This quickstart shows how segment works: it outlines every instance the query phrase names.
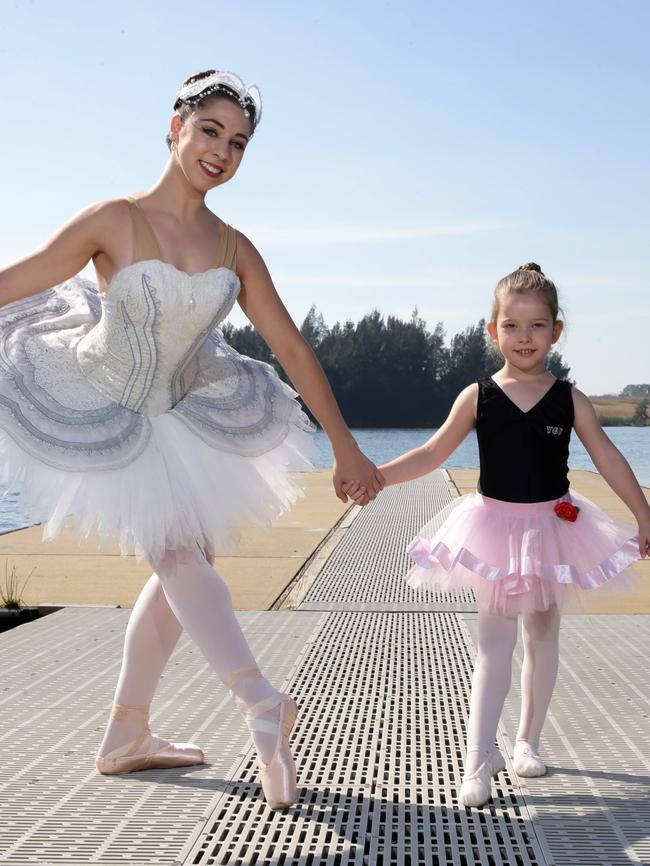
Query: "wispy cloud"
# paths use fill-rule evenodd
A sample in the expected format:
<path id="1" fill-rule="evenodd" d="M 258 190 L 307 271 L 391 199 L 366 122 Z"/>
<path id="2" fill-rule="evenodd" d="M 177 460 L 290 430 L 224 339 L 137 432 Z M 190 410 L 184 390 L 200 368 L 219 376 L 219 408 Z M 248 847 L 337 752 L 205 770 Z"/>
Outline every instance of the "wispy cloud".
<path id="1" fill-rule="evenodd" d="M 441 266 L 434 269 L 421 270 L 409 273 L 403 271 L 392 273 L 383 272 L 379 274 L 375 272 L 302 273 L 298 272 L 277 270 L 273 272 L 273 280 L 279 288 L 348 289 L 383 289 L 416 290 L 421 289 L 439 291 L 486 292 L 485 286 L 490 287 L 494 281 L 493 275 L 484 273 L 481 269 L 465 266 Z"/>
<path id="2" fill-rule="evenodd" d="M 371 275 L 361 276 L 357 274 L 311 275 L 305 275 L 275 272 L 273 278 L 278 287 L 325 288 L 352 288 L 356 289 L 371 288 L 386 288 L 391 289 L 422 288 L 429 289 L 437 287 L 440 283 L 436 279 L 423 276 L 410 277 L 402 274 L 375 276 Z"/>
<path id="3" fill-rule="evenodd" d="M 609 276 L 587 276 L 573 277 L 569 276 L 562 279 L 558 285 L 560 289 L 592 290 L 595 289 L 610 289 L 615 292 L 619 292 L 628 289 L 636 290 L 638 289 L 646 291 L 650 286 L 650 281 L 646 279 L 633 277 L 629 278 L 624 274 L 619 273 Z"/>
<path id="4" fill-rule="evenodd" d="M 273 226 L 263 225 L 248 228 L 251 237 L 259 244 L 291 246 L 313 246 L 344 245 L 426 239 L 430 238 L 457 235 L 464 235 L 497 230 L 500 226 L 496 223 L 472 221 L 441 225 L 399 226 L 346 226 L 342 225 L 314 228 Z"/>

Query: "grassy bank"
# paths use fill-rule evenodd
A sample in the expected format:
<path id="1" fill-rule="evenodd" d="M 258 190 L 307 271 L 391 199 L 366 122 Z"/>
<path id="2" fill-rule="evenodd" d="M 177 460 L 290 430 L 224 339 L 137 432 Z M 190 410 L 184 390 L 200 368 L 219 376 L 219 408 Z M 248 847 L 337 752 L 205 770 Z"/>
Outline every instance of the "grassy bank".
<path id="1" fill-rule="evenodd" d="M 650 426 L 650 420 L 646 419 L 644 424 L 634 420 L 634 416 L 640 403 L 647 398 L 637 397 L 595 396 L 589 396 L 603 426 Z"/>

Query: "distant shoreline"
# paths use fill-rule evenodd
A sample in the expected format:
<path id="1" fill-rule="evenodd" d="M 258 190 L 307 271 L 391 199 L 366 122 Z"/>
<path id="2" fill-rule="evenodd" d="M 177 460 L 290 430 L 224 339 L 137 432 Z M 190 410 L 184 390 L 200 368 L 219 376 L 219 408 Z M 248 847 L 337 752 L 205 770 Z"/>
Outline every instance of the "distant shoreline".
<path id="1" fill-rule="evenodd" d="M 646 427 L 650 426 L 650 420 L 646 420 L 645 423 L 635 421 L 633 417 L 640 403 L 649 398 L 639 397 L 618 396 L 602 395 L 588 396 L 603 426 L 617 426 Z"/>

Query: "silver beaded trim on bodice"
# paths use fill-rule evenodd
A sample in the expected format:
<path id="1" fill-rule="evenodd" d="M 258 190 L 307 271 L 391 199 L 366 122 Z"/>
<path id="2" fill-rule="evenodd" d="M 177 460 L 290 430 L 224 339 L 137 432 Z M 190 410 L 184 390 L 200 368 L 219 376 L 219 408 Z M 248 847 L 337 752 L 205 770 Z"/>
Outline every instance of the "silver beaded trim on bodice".
<path id="1" fill-rule="evenodd" d="M 210 332 L 230 311 L 239 290 L 239 279 L 230 269 L 218 268 L 190 276 L 165 263 L 154 260 L 133 264 L 118 273 L 102 299 L 103 312 L 100 321 L 78 344 L 77 357 L 82 370 L 95 387 L 119 405 L 147 415 L 157 415 L 169 410 L 184 396 L 198 372 L 197 353 Z"/>

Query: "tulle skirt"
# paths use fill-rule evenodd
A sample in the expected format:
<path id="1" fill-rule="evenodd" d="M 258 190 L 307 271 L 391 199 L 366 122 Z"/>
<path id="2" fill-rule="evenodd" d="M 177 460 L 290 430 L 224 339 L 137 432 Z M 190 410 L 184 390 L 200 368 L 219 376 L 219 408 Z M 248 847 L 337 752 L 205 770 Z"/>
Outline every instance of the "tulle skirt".
<path id="1" fill-rule="evenodd" d="M 168 550 L 188 549 L 198 544 L 204 551 L 225 552 L 235 547 L 242 527 L 248 524 L 267 526 L 302 494 L 301 476 L 292 472 L 311 470 L 314 447 L 310 433 L 292 425 L 281 444 L 256 458 L 219 450 L 206 443 L 170 412 L 151 418 L 151 434 L 143 452 L 125 467 L 106 470 L 61 471 L 33 457 L 6 436 L 0 436 L 0 482 L 20 494 L 19 502 L 32 517 L 43 522 L 43 540 L 53 539 L 64 530 L 81 539 L 92 535 L 100 547 L 117 542 L 123 555 L 132 554 L 154 563 Z"/>
<path id="2" fill-rule="evenodd" d="M 562 608 L 576 592 L 616 586 L 623 589 L 635 575 L 628 568 L 639 559 L 638 539 L 633 528 L 620 525 L 589 500 L 572 490 L 559 501 L 571 503 L 579 509 L 574 522 L 559 517 L 554 510 L 559 500 L 527 504 L 504 502 L 475 493 L 466 495 L 453 502 L 412 540 L 407 550 L 414 563 L 405 578 L 412 588 L 424 587 L 451 590 L 463 587 L 474 589 L 480 605 L 494 613 L 512 615 L 526 611 L 547 610 L 552 604 Z"/>
<path id="3" fill-rule="evenodd" d="M 301 494 L 300 477 L 291 472 L 311 469 L 313 427 L 297 402 L 297 394 L 267 365 L 236 353 L 215 326 L 206 338 L 205 331 L 217 321 L 207 301 L 200 320 L 192 321 L 179 303 L 186 288 L 175 284 L 176 269 L 164 263 L 149 262 L 157 278 L 146 284 L 156 326 L 138 323 L 141 283 L 136 281 L 133 291 L 101 301 L 94 284 L 75 278 L 44 293 L 7 305 L 0 310 L 0 484 L 19 495 L 19 502 L 34 519 L 43 523 L 43 539 L 52 539 L 64 530 L 82 539 L 91 536 L 102 546 L 116 542 L 122 552 L 155 562 L 168 550 L 202 550 L 213 553 L 231 550 L 243 525 L 254 523 L 268 525 Z M 100 352 L 89 372 L 80 361 L 78 347 L 104 320 L 113 324 L 117 315 L 130 327 L 126 350 L 118 341 L 109 349 L 98 339 Z M 212 270 L 213 283 L 205 290 L 221 316 L 220 299 L 228 298 L 233 275 L 225 269 Z M 117 389 L 121 401 L 115 400 L 115 373 L 125 371 Z M 131 405 L 133 394 L 142 394 L 139 412 Z"/>

